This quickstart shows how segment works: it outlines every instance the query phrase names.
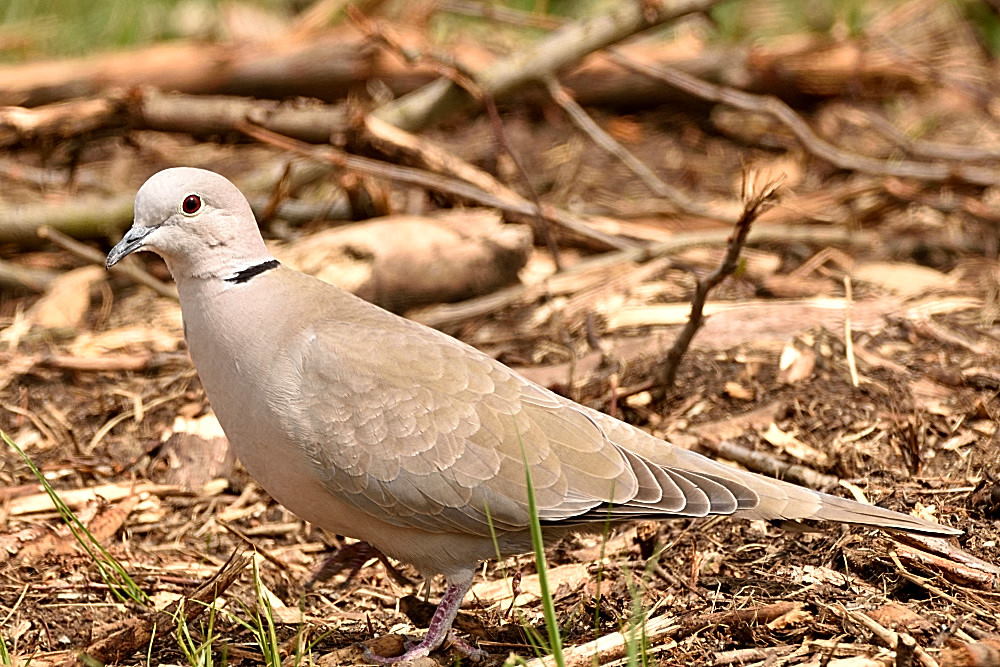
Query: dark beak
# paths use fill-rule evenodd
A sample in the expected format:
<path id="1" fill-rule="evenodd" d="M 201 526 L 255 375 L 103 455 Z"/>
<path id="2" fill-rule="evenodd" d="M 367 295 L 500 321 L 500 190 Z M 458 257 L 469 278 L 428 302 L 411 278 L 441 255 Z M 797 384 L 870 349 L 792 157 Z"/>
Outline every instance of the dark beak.
<path id="1" fill-rule="evenodd" d="M 154 227 L 148 227 L 132 226 L 126 233 L 122 239 L 109 251 L 106 261 L 106 267 L 110 269 L 113 266 L 126 256 L 142 248 L 144 239 L 147 236 L 156 228 Z"/>

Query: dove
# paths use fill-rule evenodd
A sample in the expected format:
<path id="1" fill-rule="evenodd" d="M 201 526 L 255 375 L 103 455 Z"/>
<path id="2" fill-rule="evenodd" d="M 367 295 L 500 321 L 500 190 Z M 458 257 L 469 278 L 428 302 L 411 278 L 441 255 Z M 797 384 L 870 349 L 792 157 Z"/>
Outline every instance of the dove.
<path id="1" fill-rule="evenodd" d="M 671 444 L 629 424 L 561 396 L 525 378 L 493 358 L 441 332 L 390 313 L 332 285 L 284 266 L 267 249 L 245 196 L 223 176 L 207 170 L 179 167 L 155 173 L 136 193 L 133 224 L 106 257 L 109 268 L 134 251 L 151 251 L 163 257 L 178 289 L 188 350 L 209 400 L 238 458 L 267 492 L 296 515 L 330 531 L 362 540 L 385 554 L 415 567 L 426 577 L 444 575 L 447 586 L 423 639 L 395 658 L 370 657 L 386 664 L 425 656 L 449 638 L 455 617 L 481 560 L 530 551 L 529 472 L 537 514 L 547 543 L 571 532 L 629 520 L 728 515 L 754 519 L 823 520 L 944 536 L 962 532 L 912 516 L 830 495 L 732 467 Z"/>

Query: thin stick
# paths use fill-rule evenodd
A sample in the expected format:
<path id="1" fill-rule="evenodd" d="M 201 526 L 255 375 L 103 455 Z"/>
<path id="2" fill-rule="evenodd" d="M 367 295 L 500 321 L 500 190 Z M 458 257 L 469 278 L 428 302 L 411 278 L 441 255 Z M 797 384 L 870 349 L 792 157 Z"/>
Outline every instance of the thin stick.
<path id="1" fill-rule="evenodd" d="M 506 23 L 516 26 L 549 30 L 561 27 L 567 22 L 560 17 L 509 8 L 499 4 L 476 2 L 465 0 L 439 0 L 435 7 L 438 11 Z"/>
<path id="2" fill-rule="evenodd" d="M 628 168 L 655 194 L 670 201 L 682 211 L 689 214 L 735 223 L 737 219 L 726 212 L 720 211 L 691 199 L 687 194 L 663 181 L 644 163 L 599 126 L 576 101 L 554 76 L 545 79 L 548 91 L 553 100 L 562 108 L 577 127 L 591 138 L 596 145 L 620 160 Z"/>
<path id="3" fill-rule="evenodd" d="M 59 275 L 54 271 L 24 266 L 16 263 L 0 260 L 0 288 L 14 287 L 36 292 L 43 292 Z"/>
<path id="4" fill-rule="evenodd" d="M 860 611 L 850 611 L 840 604 L 824 606 L 847 620 L 866 628 L 886 646 L 891 650 L 899 651 L 901 634 L 884 626 L 870 616 Z M 914 656 L 917 658 L 923 667 L 938 667 L 938 663 L 921 647 L 910 637 L 909 642 L 905 640 L 909 645 L 903 648 L 904 653 L 909 650 L 910 665 Z"/>
<path id="5" fill-rule="evenodd" d="M 259 141 L 316 160 L 381 178 L 450 194 L 463 199 L 523 216 L 533 216 L 540 213 L 545 219 L 576 235 L 589 240 L 604 248 L 612 248 L 620 250 L 637 248 L 639 244 L 594 229 L 572 214 L 543 204 L 541 211 L 534 205 L 526 200 L 510 201 L 463 181 L 423 170 L 350 154 L 330 146 L 316 147 L 273 132 L 245 121 L 237 124 L 237 129 Z"/>
<path id="6" fill-rule="evenodd" d="M 658 375 L 658 383 L 663 390 L 671 388 L 675 382 L 680 362 L 697 332 L 702 326 L 704 319 L 703 311 L 709 292 L 735 271 L 738 265 L 739 256 L 749 234 L 752 224 L 763 211 L 774 202 L 778 182 L 768 182 L 758 193 L 752 194 L 747 198 L 743 211 L 728 241 L 726 254 L 716 270 L 704 278 L 698 280 L 692 300 L 689 319 L 668 352 Z"/>
<path id="7" fill-rule="evenodd" d="M 476 83 L 474 73 L 457 60 L 424 51 L 417 51 L 408 48 L 376 22 L 370 19 L 354 7 L 348 7 L 347 11 L 353 22 L 371 38 L 379 42 L 410 64 L 428 63 L 446 77 L 465 90 L 484 106 L 490 119 L 495 141 L 499 149 L 506 153 L 514 164 L 520 178 L 536 211 L 535 217 L 537 229 L 543 236 L 554 262 L 557 272 L 561 272 L 563 268 L 557 243 L 550 224 L 541 214 L 542 203 L 522 161 L 509 142 L 494 97 Z"/>
<path id="8" fill-rule="evenodd" d="M 229 532 L 241 540 L 266 560 L 275 565 L 284 571 L 291 571 L 291 567 L 279 558 L 270 553 L 270 552 L 257 544 L 249 537 L 226 521 L 216 518 L 217 523 Z"/>
<path id="9" fill-rule="evenodd" d="M 939 182 L 957 180 L 978 185 L 995 185 L 1000 183 L 1000 171 L 992 168 L 966 164 L 901 160 L 887 161 L 846 151 L 828 142 L 817 135 L 803 118 L 778 97 L 752 94 L 734 88 L 716 85 L 675 69 L 666 67 L 652 67 L 628 57 L 618 50 L 610 50 L 610 59 L 625 68 L 662 82 L 696 97 L 746 110 L 770 115 L 787 127 L 810 153 L 842 169 L 872 174 Z"/>
<path id="10" fill-rule="evenodd" d="M 105 262 L 104 254 L 66 235 L 51 227 L 45 226 L 37 230 L 38 236 L 47 240 L 86 261 L 103 266 Z M 162 296 L 177 300 L 178 296 L 176 289 L 173 285 L 160 281 L 139 267 L 133 264 L 118 264 L 111 268 L 111 271 L 127 276 L 136 282 L 149 287 Z"/>
<path id="11" fill-rule="evenodd" d="M 587 55 L 648 29 L 694 13 L 703 12 L 718 4 L 718 0 L 644 0 L 612 3 L 610 10 L 597 16 L 565 25 L 524 50 L 519 50 L 477 73 L 476 81 L 488 93 L 498 99 L 518 88 L 580 61 Z M 373 112 L 381 119 L 410 131 L 415 131 L 471 104 L 474 100 L 466 91 L 447 78 L 442 78 L 400 97 Z"/>
<path id="12" fill-rule="evenodd" d="M 852 326 L 851 315 L 851 307 L 853 302 L 852 285 L 851 279 L 849 275 L 845 275 L 843 280 L 845 289 L 844 339 L 845 343 L 845 353 L 852 384 L 855 388 L 859 386 L 859 380 L 856 361 L 853 346 Z"/>
<path id="13" fill-rule="evenodd" d="M 729 440 L 716 441 L 712 439 L 702 438 L 699 447 L 710 452 L 716 457 L 734 461 L 755 472 L 761 473 L 777 479 L 793 482 L 816 490 L 827 491 L 837 486 L 840 481 L 837 477 L 823 473 L 801 464 L 790 463 L 766 452 L 752 450 Z"/>
<path id="14" fill-rule="evenodd" d="M 510 157 L 516 168 L 530 199 L 535 207 L 537 224 L 543 236 L 555 266 L 556 272 L 562 272 L 564 268 L 555 236 L 552 231 L 551 224 L 541 215 L 542 203 L 522 161 L 509 142 L 494 98 L 490 95 L 483 93 L 481 98 L 490 119 L 496 141 L 500 148 Z"/>

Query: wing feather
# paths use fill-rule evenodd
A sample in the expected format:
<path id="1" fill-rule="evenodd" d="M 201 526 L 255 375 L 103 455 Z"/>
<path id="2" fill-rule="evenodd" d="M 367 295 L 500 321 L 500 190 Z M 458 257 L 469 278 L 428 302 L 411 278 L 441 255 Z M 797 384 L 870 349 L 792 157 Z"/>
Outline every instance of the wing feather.
<path id="1" fill-rule="evenodd" d="M 539 518 L 547 524 L 568 525 L 643 517 L 692 516 L 739 513 L 750 517 L 824 518 L 911 527 L 921 523 L 879 508 L 860 511 L 853 503 L 732 468 L 665 442 L 614 418 L 574 403 L 532 383 L 478 351 L 444 335 L 362 304 L 349 320 L 321 321 L 301 332 L 283 358 L 292 360 L 301 392 L 285 395 L 280 410 L 285 428 L 305 450 L 326 487 L 343 500 L 387 523 L 426 530 L 488 536 L 491 528 L 499 532 L 524 532 L 529 522 L 525 467 L 530 470 Z"/>

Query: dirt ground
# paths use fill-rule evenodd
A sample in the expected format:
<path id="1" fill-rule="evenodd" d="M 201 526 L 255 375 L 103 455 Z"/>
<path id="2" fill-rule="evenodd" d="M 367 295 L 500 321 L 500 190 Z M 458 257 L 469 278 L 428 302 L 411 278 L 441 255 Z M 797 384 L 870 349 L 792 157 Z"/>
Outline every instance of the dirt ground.
<path id="1" fill-rule="evenodd" d="M 677 383 L 660 396 L 651 380 L 685 321 L 695 281 L 719 264 L 729 226 L 673 208 L 550 107 L 518 104 L 500 107 L 505 133 L 542 202 L 603 218 L 603 231 L 656 244 L 696 233 L 709 238 L 645 256 L 593 263 L 598 253 L 585 243 L 559 238 L 559 255 L 569 276 L 553 277 L 554 259 L 537 229 L 518 287 L 501 299 L 402 309 L 490 353 L 546 386 L 696 451 L 757 471 L 940 522 L 965 531 L 951 541 L 909 537 L 865 528 L 711 518 L 613 526 L 605 533 L 570 537 L 549 548 L 547 565 L 568 665 L 632 664 L 620 631 L 647 617 L 643 653 L 648 665 L 992 666 L 1000 664 L 1000 371 L 998 186 L 918 182 L 833 167 L 801 147 L 787 130 L 752 113 L 677 104 L 640 110 L 592 109 L 595 120 L 663 179 L 712 204 L 735 200 L 746 171 L 763 181 L 782 175 L 782 201 L 758 220 L 738 270 L 709 297 L 708 321 L 682 362 Z M 21 665 L 74 664 L 81 651 L 121 665 L 265 663 L 252 620 L 270 608 L 285 664 L 362 665 L 361 641 L 380 651 L 399 651 L 398 634 L 420 634 L 430 616 L 415 573 L 402 564 L 398 581 L 374 558 L 355 572 L 308 584 L 330 554 L 352 541 L 314 528 L 275 504 L 231 457 L 185 349 L 177 302 L 57 247 L 0 246 L 2 258 L 62 276 L 40 293 L 0 290 L 0 427 L 25 450 L 81 521 L 123 565 L 158 610 L 172 610 L 173 620 L 116 598 L 92 557 L 82 551 L 18 454 L 0 447 L 0 637 Z M 213 168 L 238 181 L 283 158 L 280 151 L 225 136 L 211 142 L 146 130 L 94 136 L 82 145 L 13 149 L 0 172 L 6 206 L 133 191 L 153 172 L 176 163 Z M 538 637 L 547 637 L 534 559 L 524 556 L 485 565 L 456 625 L 499 666 L 515 655 L 539 667 Z M 923 90 L 897 93 L 890 123 L 906 129 L 933 118 L 926 140 L 980 146 L 1000 146 L 995 108 Z M 491 120 L 482 116 L 448 122 L 423 135 L 526 193 L 519 169 L 497 146 Z M 836 100 L 808 99 L 800 107 L 820 135 L 889 163 L 899 157 L 899 147 Z M 257 568 L 242 567 L 210 612 L 177 627 L 177 606 L 245 551 Z M 402 187 L 374 186 L 402 211 L 460 208 L 451 197 Z M 267 238 L 290 246 L 329 225 L 267 220 Z M 310 182 L 295 196 L 326 202 L 332 178 Z M 154 278 L 169 280 L 163 262 L 146 255 L 135 262 Z M 459 274 L 446 254 L 426 266 L 428 271 Z M 463 660 L 447 647 L 432 655 L 434 665 Z M 207 643 L 215 662 L 191 656 Z M 103 253 L 113 238 L 89 243 Z"/>
<path id="2" fill-rule="evenodd" d="M 754 244 L 747 261 L 769 265 L 763 272 L 748 269 L 723 285 L 715 299 L 752 305 L 745 314 L 716 314 L 732 337 L 716 340 L 706 331 L 683 362 L 677 388 L 660 401 L 627 389 L 632 374 L 651 367 L 641 356 L 627 372 L 615 353 L 629 341 L 645 341 L 678 328 L 632 325 L 608 332 L 618 298 L 642 308 L 685 299 L 694 274 L 710 269 L 713 258 L 694 250 L 625 290 L 625 296 L 605 293 L 584 316 L 539 318 L 544 307 L 556 313 L 565 302 L 520 303 L 459 327 L 460 334 L 513 364 L 554 376 L 569 357 L 586 358 L 589 336 L 609 344 L 593 376 L 619 379 L 619 384 L 550 382 L 572 395 L 682 444 L 710 453 L 721 442 L 774 457 L 787 475 L 820 484 L 839 479 L 874 503 L 938 520 L 966 531 L 951 543 L 987 563 L 998 563 L 1000 503 L 996 417 L 1000 342 L 993 316 L 994 266 L 961 249 L 964 239 L 955 235 L 937 265 L 927 266 L 892 249 L 926 242 L 926 228 L 898 234 L 891 221 L 869 226 L 880 242 L 831 253 L 808 243 Z M 196 375 L 184 356 L 175 305 L 143 288 L 104 278 L 78 330 L 23 335 L 7 362 L 10 376 L 1 393 L 6 426 L 60 492 L 81 491 L 70 503 L 92 527 L 111 520 L 105 543 L 149 594 L 162 605 L 193 591 L 236 551 L 257 548 L 261 581 L 272 595 L 285 649 L 307 640 L 313 658 L 343 665 L 361 658 L 350 647 L 374 636 L 417 629 L 396 602 L 414 591 L 391 580 L 374 560 L 350 579 L 303 586 L 327 552 L 344 541 L 309 526 L 278 506 L 221 452 L 218 435 L 192 427 L 209 409 Z M 857 620 L 860 612 L 887 629 L 909 632 L 932 655 L 960 638 L 982 639 L 995 630 L 1000 607 L 995 564 L 982 571 L 880 531 L 834 526 L 787 526 L 718 518 L 615 527 L 609 534 L 568 538 L 548 551 L 564 645 L 575 648 L 621 629 L 638 611 L 671 619 L 674 629 L 648 641 L 650 661 L 666 664 L 817 664 L 858 655 L 887 660 L 886 642 Z M 31 547 L 60 529 L 57 515 L 18 504 L 38 496 L 38 485 L 12 452 L 3 451 L 5 563 L 0 571 L 0 604 L 9 611 L 3 632 L 16 654 L 47 665 L 90 645 L 137 611 L 111 598 L 91 559 L 74 548 L 64 530 L 42 550 Z M 487 566 L 462 624 L 497 665 L 511 654 L 534 656 L 526 629 L 545 635 L 531 557 L 523 557 Z M 856 387 L 852 384 L 842 325 L 803 309 L 809 298 L 843 295 L 843 262 L 882 270 L 854 283 Z M 55 355 L 83 355 L 104 345 L 138 356 L 157 350 L 163 364 L 138 372 L 60 369 Z M 260 650 L 248 630 L 222 614 L 215 620 L 216 651 L 232 660 L 260 662 Z M 185 664 L 177 638 L 165 631 L 121 664 Z M 580 172 L 608 174 L 585 194 L 625 187 L 628 177 L 592 148 L 578 166 Z M 239 616 L 256 598 L 247 573 L 224 594 L 226 608 Z M 514 119 L 510 131 L 521 142 L 567 142 L 549 127 L 536 134 Z M 767 289 L 789 275 L 805 292 L 778 298 Z M 511 611 L 509 586 L 488 585 L 516 572 L 523 593 Z M 33 304 L 34 296 L 4 299 L 8 317 Z M 651 115 L 628 121 L 654 137 L 660 118 Z M 426 606 L 408 597 L 414 619 L 426 618 Z M 745 330 L 747 318 L 763 319 L 765 331 Z M 917 220 L 922 211 L 897 207 L 896 215 Z M 466 145 L 475 146 L 483 128 L 471 127 Z M 103 484 L 126 490 L 110 500 Z M 163 273 L 156 259 L 143 259 L 153 273 Z M 758 620 L 737 610 L 764 610 Z M 798 270 L 820 254 L 807 275 Z M 50 263 L 73 261 L 50 252 Z M 12 373 L 16 358 L 32 360 Z"/>

